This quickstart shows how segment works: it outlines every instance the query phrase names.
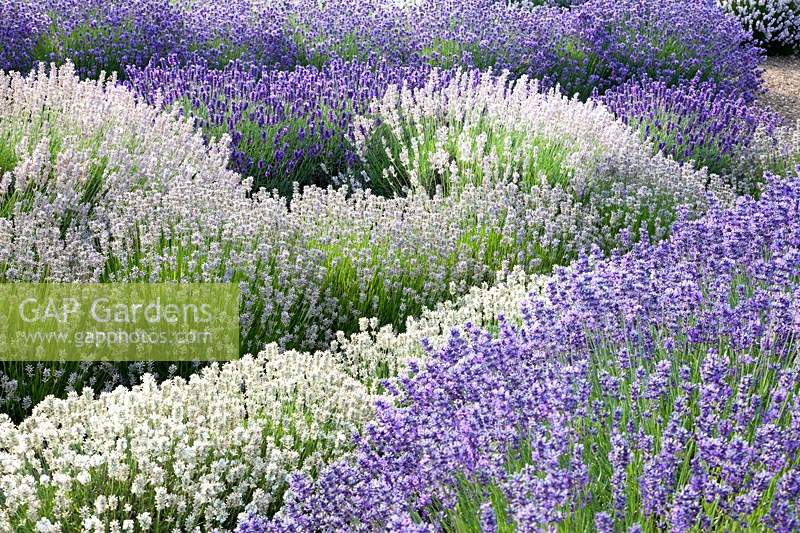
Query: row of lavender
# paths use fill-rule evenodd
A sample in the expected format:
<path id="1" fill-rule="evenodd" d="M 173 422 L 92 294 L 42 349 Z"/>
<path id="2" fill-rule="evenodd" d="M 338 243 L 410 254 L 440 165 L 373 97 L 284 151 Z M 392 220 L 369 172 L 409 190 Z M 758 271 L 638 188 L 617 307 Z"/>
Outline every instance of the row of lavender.
<path id="1" fill-rule="evenodd" d="M 796 0 L 716 0 L 717 4 L 726 12 L 736 17 L 761 45 L 771 52 L 779 54 L 800 50 L 800 3 Z M 531 6 L 544 5 L 569 6 L 582 4 L 586 0 L 519 0 L 527 5 Z"/>
<path id="2" fill-rule="evenodd" d="M 571 9 L 484 0 L 480 2 L 358 2 L 338 0 L 321 3 L 297 0 L 263 3 L 245 0 L 223 7 L 214 2 L 167 2 L 160 0 L 131 2 L 6 2 L 1 4 L 6 25 L 0 56 L 4 69 L 26 70 L 33 60 L 61 62 L 69 58 L 82 76 L 96 77 L 102 69 L 128 77 L 131 87 L 150 103 L 178 107 L 196 119 L 209 139 L 229 132 L 233 140 L 232 169 L 255 178 L 255 185 L 290 194 L 294 183 L 325 185 L 360 176 L 365 167 L 355 154 L 352 119 L 391 83 L 421 84 L 431 67 L 470 66 L 528 76 L 583 98 L 611 90 L 622 95 L 611 100 L 624 117 L 649 106 L 653 93 L 691 82 L 700 93 L 684 98 L 642 130 L 678 159 L 692 158 L 719 173 L 733 172 L 730 163 L 740 145 L 749 143 L 761 117 L 735 118 L 733 126 L 706 129 L 703 109 L 738 109 L 754 99 L 760 88 L 758 64 L 761 53 L 735 19 L 723 15 L 713 2 L 595 1 L 577 3 Z M 645 95 L 630 88 L 645 78 L 664 84 L 664 88 L 644 88 Z"/>
<path id="3" fill-rule="evenodd" d="M 295 183 L 306 185 L 348 184 L 367 187 L 384 195 L 398 192 L 398 188 L 375 182 L 364 183 L 362 177 L 370 165 L 359 151 L 358 134 L 353 118 L 370 112 L 369 105 L 391 84 L 417 87 L 426 83 L 431 67 L 396 67 L 384 61 L 369 63 L 334 60 L 320 69 L 305 66 L 290 72 L 271 70 L 265 72 L 235 64 L 219 71 L 203 65 L 180 66 L 173 57 L 141 69 L 130 67 L 128 85 L 152 104 L 173 106 L 195 119 L 208 137 L 216 139 L 228 132 L 232 137 L 231 169 L 255 178 L 255 185 L 290 194 Z M 634 79 L 608 91 L 600 100 L 619 118 L 637 130 L 642 139 L 653 144 L 654 151 L 665 153 L 678 161 L 693 161 L 695 165 L 727 178 L 741 191 L 752 184 L 748 182 L 766 168 L 781 172 L 788 170 L 763 157 L 778 153 L 785 158 L 793 148 L 786 144 L 782 118 L 752 103 L 744 95 L 720 93 L 718 84 L 695 78 L 675 87 L 664 81 Z"/>
<path id="4" fill-rule="evenodd" d="M 4 45 L 0 51 L 0 68 L 27 70 L 35 60 L 54 61 L 73 60 L 80 75 L 97 76 L 101 70 L 123 72 L 128 65 L 144 66 L 153 58 L 175 54 L 185 62 L 198 58 L 219 66 L 236 59 L 285 68 L 301 65 L 321 65 L 334 57 L 363 60 L 376 55 L 397 64 L 430 63 L 441 68 L 465 63 L 479 68 L 496 67 L 561 84 L 568 94 L 603 89 L 644 73 L 677 82 L 699 75 L 728 87 L 752 92 L 758 84 L 753 51 L 739 46 L 748 36 L 733 18 L 722 16 L 712 1 L 678 2 L 590 0 L 567 9 L 551 6 L 533 7 L 514 2 L 482 0 L 476 2 L 419 0 L 415 1 L 281 0 L 274 2 L 239 0 L 224 5 L 207 0 L 76 1 L 72 0 L 4 0 L 0 5 L 0 31 Z"/>

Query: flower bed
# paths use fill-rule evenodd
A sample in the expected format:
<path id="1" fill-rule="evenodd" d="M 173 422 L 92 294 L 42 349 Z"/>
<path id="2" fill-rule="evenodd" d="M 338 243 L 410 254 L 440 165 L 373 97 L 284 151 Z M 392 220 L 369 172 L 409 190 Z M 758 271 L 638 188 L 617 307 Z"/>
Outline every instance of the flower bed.
<path id="1" fill-rule="evenodd" d="M 289 200 L 262 192 L 250 196 L 249 181 L 226 169 L 225 140 L 206 146 L 189 124 L 139 102 L 122 87 L 76 80 L 69 66 L 55 72 L 4 78 L 4 162 L 0 270 L 3 281 L 238 282 L 243 293 L 241 352 L 258 351 L 266 342 L 276 342 L 283 348 L 325 348 L 339 330 L 356 333 L 360 318 L 376 317 L 380 324 L 403 325 L 406 316 L 418 314 L 423 308 L 465 293 L 472 285 L 491 280 L 495 271 L 519 265 L 529 272 L 546 271 L 595 244 L 608 251 L 623 246 L 643 228 L 658 239 L 665 235 L 678 203 L 691 203 L 698 214 L 704 207 L 708 175 L 650 153 L 603 109 L 551 95 L 540 95 L 524 81 L 504 99 L 505 80 L 485 77 L 481 86 L 468 76 L 458 78 L 465 94 L 452 105 L 468 111 L 492 89 L 497 109 L 541 105 L 543 116 L 572 116 L 570 122 L 601 137 L 603 129 L 617 135 L 607 154 L 596 151 L 591 166 L 571 167 L 555 180 L 512 179 L 515 168 L 529 164 L 538 137 L 517 139 L 520 150 L 503 156 L 506 166 L 486 167 L 483 182 L 461 184 L 457 195 L 418 193 L 387 199 L 366 191 L 307 188 Z M 94 386 L 136 382 L 138 366 L 120 374 L 108 368 L 70 369 L 38 367 L 34 374 L 47 373 L 46 384 L 35 396 L 18 382 L 32 379 L 30 367 L 10 364 L 5 373 L 7 402 L 32 403 L 55 388 L 81 388 L 92 371 L 108 377 Z M 582 157 L 599 141 L 565 130 L 565 147 Z M 543 119 L 522 113 L 518 127 L 543 128 Z M 473 165 L 456 154 L 453 164 Z M 425 91 L 439 83 L 435 72 Z M 552 135 L 545 127 L 539 136 Z"/>
<path id="2" fill-rule="evenodd" d="M 90 0 L 0 1 L 0 283 L 233 284 L 240 288 L 239 359 L 224 364 L 162 361 L 18 361 L 0 352 L 0 531 L 460 531 L 797 531 L 798 523 L 800 277 L 800 129 L 754 103 L 761 92 L 761 51 L 750 32 L 711 0 L 464 1 L 460 0 Z M 785 32 L 769 29 L 763 38 L 784 39 Z"/>
<path id="3" fill-rule="evenodd" d="M 701 221 L 677 224 L 670 240 L 652 247 L 644 243 L 628 255 L 608 261 L 585 258 L 557 273 L 542 297 L 534 295 L 524 307 L 521 330 L 501 319 L 498 338 L 468 324 L 465 334 L 454 331 L 447 345 L 411 367 L 411 375 L 388 385 L 392 400 L 376 402 L 376 420 L 365 427 L 353 456 L 326 467 L 315 482 L 302 474 L 293 476 L 287 502 L 272 525 L 257 516 L 242 522 L 238 531 L 279 531 L 313 527 L 361 530 L 380 528 L 418 530 L 463 527 L 485 530 L 503 526 L 526 528 L 556 527 L 612 531 L 619 525 L 686 531 L 696 525 L 705 528 L 749 527 L 756 524 L 788 532 L 797 525 L 798 375 L 795 358 L 798 327 L 800 179 L 782 183 L 773 178 L 762 200 L 742 199 L 733 210 L 714 210 Z"/>

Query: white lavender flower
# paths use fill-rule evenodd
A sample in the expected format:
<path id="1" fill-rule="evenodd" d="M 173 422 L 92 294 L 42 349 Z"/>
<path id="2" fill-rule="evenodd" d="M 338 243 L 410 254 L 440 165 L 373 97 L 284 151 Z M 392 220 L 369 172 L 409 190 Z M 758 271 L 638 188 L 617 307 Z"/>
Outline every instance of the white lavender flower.
<path id="1" fill-rule="evenodd" d="M 796 0 L 717 0 L 718 5 L 727 12 L 737 17 L 748 31 L 765 46 L 772 47 L 794 49 L 800 49 L 800 3 Z"/>
<path id="2" fill-rule="evenodd" d="M 363 386 L 339 370 L 332 356 L 292 352 L 280 354 L 273 344 L 256 357 L 249 356 L 222 366 L 212 365 L 187 381 L 177 378 L 158 385 L 147 375 L 142 384 L 130 390 L 122 388 L 95 397 L 88 391 L 64 399 L 46 398 L 20 426 L 13 426 L 5 415 L 0 416 L 0 491 L 5 497 L 0 515 L 0 530 L 60 530 L 128 528 L 135 519 L 143 531 L 153 527 L 190 531 L 196 527 L 225 527 L 234 524 L 239 512 L 267 512 L 276 502 L 286 481 L 286 475 L 294 471 L 312 471 L 331 458 L 343 454 L 350 446 L 352 433 L 370 416 L 372 398 Z"/>

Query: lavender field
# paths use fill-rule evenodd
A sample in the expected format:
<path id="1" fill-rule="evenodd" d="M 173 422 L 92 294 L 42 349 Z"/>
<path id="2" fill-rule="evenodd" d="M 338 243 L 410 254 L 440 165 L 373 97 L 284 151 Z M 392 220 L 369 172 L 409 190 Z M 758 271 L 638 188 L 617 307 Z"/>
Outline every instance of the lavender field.
<path id="1" fill-rule="evenodd" d="M 763 104 L 762 65 L 768 54 L 800 54 L 800 1 L 778 0 L 0 0 L 0 284 L 233 284 L 240 292 L 238 359 L 231 361 L 22 360 L 0 352 L 0 532 L 529 532 L 800 532 L 800 124 Z"/>

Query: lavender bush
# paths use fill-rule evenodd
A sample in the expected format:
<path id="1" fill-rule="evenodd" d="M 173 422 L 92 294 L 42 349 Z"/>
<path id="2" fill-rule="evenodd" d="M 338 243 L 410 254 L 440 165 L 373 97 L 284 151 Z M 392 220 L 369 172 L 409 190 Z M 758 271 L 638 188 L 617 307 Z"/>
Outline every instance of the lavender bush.
<path id="1" fill-rule="evenodd" d="M 27 70 L 31 68 L 32 56 L 39 37 L 46 27 L 47 23 L 47 18 L 39 3 L 35 1 L 21 0 L 1 0 L 0 5 L 0 70 L 7 70 L 16 69 Z"/>
<path id="2" fill-rule="evenodd" d="M 764 150 L 763 142 L 757 148 L 754 142 L 757 131 L 761 137 L 775 137 L 782 134 L 780 117 L 772 111 L 747 103 L 743 98 L 720 94 L 712 83 L 691 83 L 669 88 L 664 82 L 647 80 L 640 82 L 628 83 L 604 95 L 602 101 L 618 118 L 638 132 L 641 139 L 652 143 L 655 149 L 671 156 L 679 161 L 694 161 L 697 166 L 708 168 L 710 172 L 726 176 L 741 193 L 753 193 L 765 170 L 777 170 L 760 168 L 761 154 L 755 152 Z M 779 144 L 777 138 L 772 145 Z"/>
<path id="3" fill-rule="evenodd" d="M 172 52 L 185 54 L 189 29 L 179 8 L 171 3 L 158 0 L 145 0 L 104 2 L 100 1 L 49 0 L 42 5 L 50 17 L 50 31 L 43 35 L 37 50 L 37 59 L 48 62 L 53 61 L 60 63 L 71 61 L 80 75 L 96 78 L 101 71 L 123 73 L 127 64 L 146 64 L 153 55 L 164 55 Z"/>
<path id="4" fill-rule="evenodd" d="M 332 0 L 321 3 L 310 0 L 291 0 L 280 3 L 288 21 L 286 28 L 297 51 L 297 61 L 299 65 L 321 67 L 333 58 L 354 61 L 365 61 L 378 57 L 397 63 L 405 63 L 412 60 L 411 50 L 406 43 L 406 32 L 414 34 L 414 27 L 404 28 L 403 14 L 411 3 L 374 0 L 355 1 L 349 0 Z"/>
<path id="5" fill-rule="evenodd" d="M 382 96 L 389 84 L 417 86 L 427 81 L 429 69 L 397 66 L 381 61 L 370 63 L 350 62 L 334 59 L 321 67 L 299 67 L 292 71 L 279 71 L 234 63 L 219 71 L 200 64 L 182 66 L 176 56 L 167 59 L 153 62 L 144 69 L 129 67 L 127 73 L 129 86 L 149 103 L 177 107 L 186 115 L 191 116 L 209 139 L 217 139 L 226 133 L 232 136 L 231 168 L 247 176 L 253 176 L 256 188 L 278 189 L 284 195 L 290 194 L 294 183 L 326 186 L 337 176 L 349 172 L 357 161 L 353 145 L 353 118 L 365 111 L 371 101 Z"/>
<path id="6" fill-rule="evenodd" d="M 16 74 L 0 74 L 0 178 L 0 282 L 32 281 L 90 282 L 105 279 L 114 269 L 109 243 L 129 231 L 113 221 L 126 210 L 130 214 L 152 201 L 159 202 L 170 189 L 190 190 L 217 203 L 210 209 L 217 212 L 225 202 L 235 201 L 241 177 L 225 170 L 227 146 L 212 143 L 207 146 L 201 137 L 193 133 L 191 126 L 145 105 L 137 105 L 132 95 L 109 80 L 79 83 L 71 64 L 46 74 L 44 66 L 26 78 Z M 152 362 L 118 365 L 98 363 L 1 362 L 0 367 L 0 400 L 4 412 L 20 418 L 45 396 L 56 391 L 79 391 L 85 386 L 99 390 L 138 383 L 146 371 L 163 378 L 197 369 L 195 365 L 162 365 Z M 202 219 L 199 209 L 194 214 Z"/>
<path id="7" fill-rule="evenodd" d="M 757 70 L 761 54 L 735 18 L 724 15 L 712 1 L 671 0 L 667 2 L 628 0 L 623 1 L 593 0 L 564 9 L 549 5 L 531 6 L 516 2 L 441 0 L 424 0 L 402 3 L 401 7 L 375 0 L 352 7 L 351 0 L 328 2 L 322 12 L 294 7 L 290 19 L 295 21 L 295 36 L 304 62 L 320 64 L 331 57 L 363 58 L 376 55 L 404 63 L 423 61 L 442 68 L 465 66 L 500 71 L 506 69 L 515 74 L 546 80 L 551 85 L 559 84 L 568 96 L 577 93 L 587 98 L 595 89 L 602 91 L 630 80 L 647 76 L 675 85 L 698 76 L 719 85 L 720 90 L 740 93 L 750 101 L 761 87 Z"/>
<path id="8" fill-rule="evenodd" d="M 716 0 L 723 10 L 738 18 L 746 29 L 760 42 L 771 51 L 788 51 L 800 49 L 800 3 L 796 0 Z"/>
<path id="9" fill-rule="evenodd" d="M 724 15 L 711 1 L 662 0 L 590 0 L 554 17 L 561 26 L 554 32 L 552 58 L 546 72 L 550 79 L 560 84 L 567 94 L 577 92 L 586 97 L 596 91 L 601 93 L 628 80 L 648 77 L 673 86 L 698 78 L 712 82 L 723 92 L 735 93 L 750 101 L 758 94 L 760 86 L 759 63 L 762 55 L 735 18 Z"/>
<path id="10" fill-rule="evenodd" d="M 42 61 L 62 63 L 68 60 L 74 64 L 79 75 L 95 78 L 103 71 L 124 76 L 126 66 L 133 65 L 144 67 L 151 59 L 173 55 L 185 62 L 198 58 L 221 66 L 234 59 L 260 62 L 265 65 L 292 66 L 295 62 L 294 48 L 284 31 L 285 18 L 280 10 L 252 0 L 238 0 L 224 5 L 210 0 L 183 0 L 176 2 L 161 0 L 108 1 L 94 0 L 46 0 L 40 7 L 49 14 L 49 26 L 37 45 L 35 58 Z"/>
<path id="11" fill-rule="evenodd" d="M 0 530 L 5 532 L 108 531 L 134 532 L 205 530 L 230 531 L 240 513 L 277 509 L 288 473 L 300 470 L 312 472 L 352 447 L 349 436 L 371 416 L 371 398 L 360 384 L 343 373 L 329 357 L 317 354 L 290 352 L 281 354 L 273 344 L 257 354 L 223 365 L 213 364 L 187 380 L 176 378 L 158 385 L 150 375 L 132 389 L 121 388 L 93 397 L 89 389 L 64 399 L 49 397 L 26 420 L 16 426 L 0 413 L 0 457 L 4 462 L 0 474 Z"/>
<path id="12" fill-rule="evenodd" d="M 287 29 L 290 25 L 290 13 L 285 8 L 286 1 L 265 2 L 261 0 L 232 0 L 221 2 L 214 0 L 172 0 L 181 10 L 189 31 L 189 63 L 198 59 L 218 68 L 222 68 L 232 61 L 246 62 L 264 67 L 291 68 L 297 64 L 297 49 Z M 145 66 L 138 62 L 136 66 Z"/>
<path id="13" fill-rule="evenodd" d="M 498 2 L 494 0 L 429 0 L 397 1 L 369 0 L 365 1 L 331 0 L 321 6 L 312 0 L 294 0 L 285 4 L 290 22 L 289 28 L 298 51 L 298 63 L 320 66 L 334 57 L 365 60 L 377 56 L 395 63 L 412 64 L 424 63 L 441 68 L 464 67 L 508 69 L 521 74 L 548 60 L 544 48 L 550 33 L 550 18 L 542 15 L 546 12 L 509 2 Z M 530 46 L 533 38 L 540 46 Z"/>
<path id="14" fill-rule="evenodd" d="M 603 222 L 604 230 L 615 234 L 620 225 L 638 230 L 633 221 L 646 211 L 655 225 L 647 229 L 655 236 L 660 236 L 663 221 L 672 219 L 671 211 L 681 195 L 693 189 L 692 196 L 701 196 L 707 187 L 721 197 L 726 194 L 715 178 L 651 153 L 631 131 L 612 117 L 603 107 L 566 97 L 556 90 L 544 91 L 537 81 L 530 81 L 524 76 L 511 82 L 507 71 L 498 76 L 474 71 L 451 74 L 449 80 L 442 80 L 436 71 L 427 83 L 419 88 L 391 86 L 383 97 L 372 105 L 368 116 L 358 118 L 356 139 L 370 188 L 400 195 L 409 191 L 431 195 L 439 193 L 459 195 L 467 186 L 490 187 L 509 181 L 534 196 L 548 196 L 556 192 L 589 209 Z M 637 192 L 626 195 L 623 190 Z"/>
<path id="15" fill-rule="evenodd" d="M 511 2 L 515 2 L 525 6 L 529 8 L 534 8 L 542 6 L 550 6 L 569 7 L 581 3 L 586 0 L 510 0 Z"/>
<path id="16" fill-rule="evenodd" d="M 455 331 L 447 345 L 412 367 L 411 374 L 386 384 L 392 399 L 376 403 L 376 418 L 357 439 L 355 455 L 326 467 L 315 482 L 302 473 L 293 477 L 285 506 L 271 522 L 257 516 L 240 523 L 239 532 L 292 531 L 309 529 L 498 530 L 522 529 L 670 531 L 760 529 L 788 532 L 798 529 L 798 452 L 800 448 L 797 342 L 800 331 L 800 167 L 797 177 L 783 181 L 773 177 L 760 201 L 742 197 L 733 209 L 714 208 L 702 221 L 677 223 L 669 240 L 659 245 L 640 244 L 629 254 L 605 260 L 587 256 L 557 273 L 542 297 L 534 296 L 523 308 L 524 327 L 518 329 L 501 320 L 497 338 L 468 325 L 466 336 Z"/>

